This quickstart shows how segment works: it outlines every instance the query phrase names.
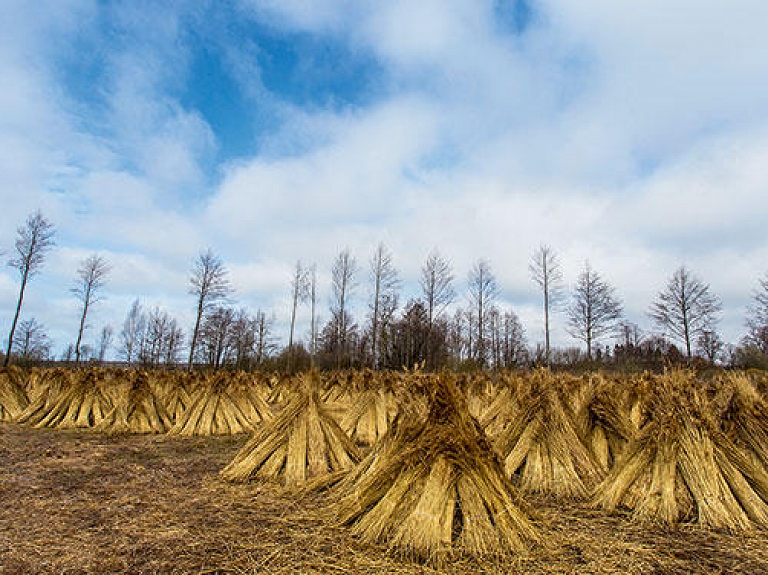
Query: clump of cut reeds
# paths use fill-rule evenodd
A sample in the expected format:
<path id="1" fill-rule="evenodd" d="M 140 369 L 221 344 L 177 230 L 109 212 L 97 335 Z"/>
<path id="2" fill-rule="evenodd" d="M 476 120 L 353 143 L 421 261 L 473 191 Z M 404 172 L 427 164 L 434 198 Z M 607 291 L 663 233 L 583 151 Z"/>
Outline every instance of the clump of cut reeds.
<path id="1" fill-rule="evenodd" d="M 233 459 L 221 472 L 223 478 L 233 481 L 247 481 L 253 479 L 275 480 L 289 486 L 299 485 L 309 480 L 348 470 L 361 459 L 357 448 L 325 407 L 319 396 L 320 390 L 319 375 L 313 371 L 300 377 L 288 403 L 279 414 L 259 428 L 253 436 Z"/>
<path id="2" fill-rule="evenodd" d="M 515 415 L 518 405 L 518 393 L 523 379 L 517 374 L 505 373 L 500 380 L 494 393 L 490 396 L 477 417 L 478 421 L 490 438 L 494 438 L 504 430 Z"/>
<path id="3" fill-rule="evenodd" d="M 194 392 L 199 382 L 197 378 L 196 372 L 176 371 L 174 372 L 163 372 L 154 375 L 150 380 L 154 393 L 162 402 L 173 424 L 180 420 L 192 403 Z"/>
<path id="4" fill-rule="evenodd" d="M 630 440 L 634 437 L 636 431 L 625 403 L 622 399 L 622 394 L 616 383 L 599 374 L 591 377 L 585 387 L 575 418 L 577 429 L 584 443 L 589 449 L 602 470 L 608 471 Z"/>
<path id="5" fill-rule="evenodd" d="M 404 406 L 388 433 L 362 462 L 332 489 L 330 496 L 334 502 L 330 510 L 341 524 L 349 525 L 364 542 L 383 542 L 406 556 L 438 563 L 455 553 L 483 556 L 521 551 L 539 536 L 481 428 L 469 413 L 464 397 L 449 377 L 432 378 L 427 388 L 429 410 L 425 418 L 407 416 L 410 410 Z"/>
<path id="6" fill-rule="evenodd" d="M 485 371 L 462 376 L 457 383 L 467 399 L 467 405 L 471 415 L 477 419 L 479 419 L 485 411 L 494 396 L 496 387 L 491 379 Z M 503 374 L 502 379 L 506 379 L 506 374 Z"/>
<path id="7" fill-rule="evenodd" d="M 82 428 L 89 428 L 98 424 L 113 407 L 114 387 L 114 382 L 110 379 L 107 371 L 96 368 L 83 368 L 72 372 L 69 377 L 61 381 L 61 388 L 59 392 L 47 398 L 42 409 L 35 412 L 34 417 L 24 418 L 28 422 L 39 428 L 46 427 L 54 427 L 63 429 Z"/>
<path id="8" fill-rule="evenodd" d="M 32 425 L 39 423 L 47 415 L 54 404 L 59 394 L 70 386 L 73 372 L 64 368 L 53 368 L 45 370 L 41 370 L 33 375 L 29 390 L 29 404 L 16 418 L 16 422 Z"/>
<path id="9" fill-rule="evenodd" d="M 557 378 L 547 370 L 538 370 L 524 382 L 520 384 L 505 428 L 497 434 L 494 440 L 495 447 L 503 458 L 506 472 L 511 476 L 517 476 L 524 491 L 550 494 L 562 497 L 586 497 L 603 475 L 600 466 L 580 437 L 574 419 L 574 415 L 561 396 Z"/>
<path id="10" fill-rule="evenodd" d="M 752 457 L 758 465 L 768 469 L 768 402 L 761 395 L 745 373 L 731 373 L 720 381 L 713 402 L 721 428 L 728 438 Z"/>
<path id="11" fill-rule="evenodd" d="M 393 381 L 386 377 L 377 377 L 369 370 L 357 385 L 355 392 L 351 394 L 348 406 L 341 420 L 341 427 L 350 437 L 354 441 L 367 446 L 373 445 L 377 441 L 388 431 L 390 423 L 397 413 L 397 404 L 393 389 Z"/>
<path id="12" fill-rule="evenodd" d="M 24 374 L 17 368 L 11 365 L 11 368 L 0 369 L 0 421 L 11 421 L 15 419 L 22 413 L 29 403 L 27 395 L 24 388 Z"/>
<path id="13" fill-rule="evenodd" d="M 184 411 L 169 431 L 169 435 L 190 436 L 228 435 L 253 431 L 263 420 L 271 417 L 271 410 L 245 374 L 221 371 L 210 375 L 206 381 L 198 384 L 189 408 Z"/>
<path id="14" fill-rule="evenodd" d="M 691 519 L 702 526 L 733 531 L 749 530 L 753 524 L 768 525 L 768 474 L 719 429 L 719 424 L 713 417 L 713 406 L 691 371 L 675 370 L 657 379 L 648 408 L 648 420 L 620 457 L 607 477 L 595 490 L 594 504 L 610 512 L 620 506 L 631 509 L 637 519 L 668 524 Z"/>
<path id="15" fill-rule="evenodd" d="M 164 433 L 172 426 L 172 421 L 163 404 L 156 396 L 149 383 L 149 376 L 146 371 L 138 370 L 127 374 L 128 382 L 115 401 L 115 405 L 92 430 L 110 434 L 131 433 Z"/>

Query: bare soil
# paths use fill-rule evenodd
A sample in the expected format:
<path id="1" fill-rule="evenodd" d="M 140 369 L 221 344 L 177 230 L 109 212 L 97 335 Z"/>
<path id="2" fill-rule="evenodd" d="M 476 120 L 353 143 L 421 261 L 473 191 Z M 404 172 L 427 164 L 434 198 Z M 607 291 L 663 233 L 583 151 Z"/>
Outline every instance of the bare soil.
<path id="1" fill-rule="evenodd" d="M 366 545 L 356 540 L 345 528 L 333 525 L 324 509 L 328 503 L 326 495 L 291 493 L 274 486 L 261 484 L 233 485 L 219 479 L 217 473 L 246 441 L 247 437 L 188 439 L 159 436 L 105 436 L 92 433 L 33 429 L 10 424 L 0 424 L 0 574 L 164 573 L 233 574 L 272 573 L 411 573 L 712 574 L 768 574 L 768 533 L 759 530 L 748 535 L 711 532 L 690 525 L 672 529 L 636 523 L 627 515 L 608 515 L 578 503 L 539 498 L 529 498 L 536 522 L 544 536 L 541 544 L 524 554 L 503 560 L 456 558 L 437 568 L 412 562 L 383 547 Z"/>

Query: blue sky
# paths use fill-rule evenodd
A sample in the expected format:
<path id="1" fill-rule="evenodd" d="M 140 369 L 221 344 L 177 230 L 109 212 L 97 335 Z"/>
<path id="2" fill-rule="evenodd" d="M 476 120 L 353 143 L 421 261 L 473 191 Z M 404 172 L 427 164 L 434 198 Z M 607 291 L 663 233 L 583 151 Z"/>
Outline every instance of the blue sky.
<path id="1" fill-rule="evenodd" d="M 720 329 L 730 342 L 739 339 L 750 294 L 768 268 L 768 190 L 768 40 L 764 33 L 768 4 L 752 1 L 719 2 L 616 2 L 435 0 L 378 2 L 357 0 L 196 2 L 57 0 L 34 2 L 6 0 L 0 30 L 0 203 L 0 247 L 11 250 L 16 226 L 38 206 L 58 227 L 58 242 L 41 275 L 31 284 L 23 314 L 47 325 L 59 353 L 75 335 L 77 306 L 68 291 L 79 260 L 96 251 L 113 265 L 104 303 L 93 311 L 91 338 L 104 323 L 119 327 L 133 298 L 165 307 L 189 325 L 193 312 L 185 281 L 195 253 L 210 245 L 229 265 L 239 304 L 273 310 L 280 325 L 287 321 L 289 275 L 297 258 L 319 267 L 322 297 L 327 298 L 330 265 L 336 253 L 348 245 L 363 269 L 378 242 L 386 242 L 413 296 L 421 263 L 434 246 L 452 260 L 461 294 L 467 271 L 476 258 L 488 258 L 504 293 L 499 303 L 518 312 L 533 344 L 542 338 L 538 296 L 527 274 L 527 261 L 536 245 L 547 242 L 561 255 L 567 283 L 573 283 L 586 259 L 619 289 L 630 319 L 651 330 L 645 311 L 672 271 L 683 262 L 709 283 L 726 303 Z M 17 290 L 13 271 L 4 267 L 0 274 L 0 325 L 8 326 Z M 562 316 L 555 320 L 557 344 L 570 345 Z M 362 309 L 369 294 L 364 271 L 355 298 Z"/>

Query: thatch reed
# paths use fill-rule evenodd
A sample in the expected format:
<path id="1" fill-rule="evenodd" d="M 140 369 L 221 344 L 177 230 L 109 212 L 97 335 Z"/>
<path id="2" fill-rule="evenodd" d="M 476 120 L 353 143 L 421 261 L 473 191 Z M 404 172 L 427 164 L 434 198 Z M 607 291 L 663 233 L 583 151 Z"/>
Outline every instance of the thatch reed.
<path id="1" fill-rule="evenodd" d="M 63 429 L 95 427 L 113 407 L 114 382 L 110 380 L 107 372 L 99 369 L 84 369 L 69 373 L 64 372 L 51 379 L 52 386 L 44 399 L 42 395 L 28 407 L 29 413 L 25 412 L 18 421 L 30 423 L 35 427 L 54 427 Z M 61 385 L 60 390 L 56 394 L 54 386 Z"/>
<path id="2" fill-rule="evenodd" d="M 620 506 L 632 509 L 637 519 L 669 524 L 692 519 L 702 526 L 737 531 L 749 529 L 754 523 L 768 526 L 768 473 L 720 431 L 718 423 L 712 416 L 712 406 L 690 372 L 674 371 L 659 379 L 648 409 L 648 420 L 595 492 L 594 504 L 610 512 Z"/>
<path id="3" fill-rule="evenodd" d="M 223 478 L 233 481 L 246 481 L 252 479 L 276 480 L 285 485 L 298 485 L 308 480 L 347 470 L 360 460 L 360 452 L 325 407 L 319 396 L 320 390 L 319 374 L 311 372 L 299 378 L 298 387 L 291 395 L 291 399 L 279 414 L 261 427 L 228 465 L 220 472 Z"/>
<path id="4" fill-rule="evenodd" d="M 721 428 L 728 438 L 752 457 L 759 466 L 768 469 L 768 401 L 757 391 L 747 375 L 743 373 L 734 373 L 728 375 L 719 385 L 713 403 Z"/>
<path id="5" fill-rule="evenodd" d="M 616 384 L 600 375 L 591 377 L 584 390 L 575 418 L 575 422 L 580 436 L 602 470 L 608 471 L 635 434 L 636 430 L 630 419 L 629 411 Z"/>
<path id="6" fill-rule="evenodd" d="M 248 375 L 242 372 L 217 372 L 209 376 L 208 381 L 199 385 L 193 397 L 191 405 L 184 412 L 169 431 L 169 435 L 190 436 L 230 435 L 253 431 L 263 420 L 271 417 L 271 409 L 257 391 Z"/>
<path id="7" fill-rule="evenodd" d="M 494 438 L 495 447 L 504 459 L 505 470 L 510 476 L 519 475 L 520 485 L 524 491 L 551 494 L 562 497 L 585 497 L 601 478 L 603 473 L 598 463 L 584 444 L 578 432 L 571 409 L 565 405 L 558 388 L 556 380 L 548 370 L 539 370 L 520 387 L 508 425 Z"/>
<path id="8" fill-rule="evenodd" d="M 63 368 L 56 368 L 37 372 L 32 375 L 33 382 L 29 389 L 29 404 L 16 418 L 16 422 L 31 425 L 35 425 L 47 416 L 54 405 L 59 394 L 70 386 L 73 375 L 73 371 Z"/>
<path id="9" fill-rule="evenodd" d="M 330 509 L 342 524 L 349 525 L 363 541 L 385 543 L 407 556 L 438 562 L 456 552 L 480 556 L 520 551 L 537 538 L 536 532 L 482 429 L 470 415 L 465 400 L 456 386 L 449 378 L 443 376 L 438 380 L 434 380 L 429 390 L 429 412 L 425 419 L 405 417 L 406 407 L 395 420 L 391 430 L 357 468 L 334 487 L 330 496 L 335 502 Z"/>
<path id="10" fill-rule="evenodd" d="M 114 406 L 92 430 L 110 434 L 131 433 L 164 433 L 172 426 L 172 421 L 162 402 L 157 398 L 150 385 L 148 373 L 144 371 L 129 372 L 127 383 L 117 399 Z"/>
<path id="11" fill-rule="evenodd" d="M 12 366 L 9 368 L 0 370 L 0 421 L 11 421 L 15 419 L 22 413 L 29 403 L 27 395 L 24 389 L 24 377 L 22 371 Z"/>
<path id="12" fill-rule="evenodd" d="M 368 372 L 359 384 L 356 393 L 352 394 L 350 403 L 343 415 L 341 421 L 341 427 L 349 435 L 351 439 L 363 445 L 369 446 L 373 444 L 386 434 L 392 421 L 397 413 L 397 404 L 393 388 L 393 381 L 387 378 L 375 378 L 373 372 Z"/>

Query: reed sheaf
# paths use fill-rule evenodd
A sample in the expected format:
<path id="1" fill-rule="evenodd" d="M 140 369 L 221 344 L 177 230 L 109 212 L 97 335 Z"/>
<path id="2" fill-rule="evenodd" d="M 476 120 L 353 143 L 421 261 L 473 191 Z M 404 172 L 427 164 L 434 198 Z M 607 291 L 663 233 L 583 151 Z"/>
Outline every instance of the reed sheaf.
<path id="1" fill-rule="evenodd" d="M 480 426 L 470 414 L 464 397 L 450 376 L 444 375 L 429 382 L 422 391 L 427 397 L 428 411 L 425 417 L 407 418 L 408 408 L 404 406 L 388 432 L 365 459 L 332 489 L 331 498 L 334 502 L 330 510 L 341 524 L 348 525 L 365 541 L 384 543 L 405 555 L 424 560 L 439 562 L 455 553 L 482 555 L 511 553 L 523 550 L 539 536 L 515 488 L 506 476 L 501 463 Z"/>
<path id="2" fill-rule="evenodd" d="M 343 472 L 354 466 L 362 458 L 358 449 L 326 408 L 320 397 L 321 383 L 319 374 L 313 371 L 298 378 L 295 389 L 288 394 L 291 399 L 278 415 L 262 425 L 235 457 L 233 461 L 222 470 L 221 477 L 233 481 L 246 481 L 250 479 L 276 480 L 285 485 L 297 485 L 311 479 L 316 479 L 338 472 Z"/>
<path id="3" fill-rule="evenodd" d="M 703 526 L 734 531 L 748 530 L 757 525 L 768 526 L 768 474 L 760 459 L 765 448 L 758 432 L 763 427 L 736 396 L 724 402 L 731 415 L 731 421 L 720 420 L 708 390 L 690 371 L 677 370 L 655 380 L 649 401 L 647 419 L 616 462 L 607 477 L 597 488 L 593 498 L 595 505 L 609 511 L 621 506 L 631 509 L 636 519 L 672 524 L 683 520 L 695 522 Z"/>

